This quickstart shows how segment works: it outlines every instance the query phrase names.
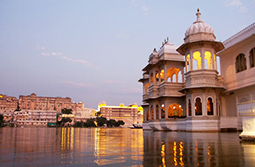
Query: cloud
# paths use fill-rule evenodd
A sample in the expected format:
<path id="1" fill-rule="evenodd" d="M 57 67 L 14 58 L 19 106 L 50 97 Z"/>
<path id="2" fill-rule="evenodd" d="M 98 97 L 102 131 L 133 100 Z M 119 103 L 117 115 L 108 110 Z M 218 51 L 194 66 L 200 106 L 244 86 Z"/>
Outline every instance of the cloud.
<path id="1" fill-rule="evenodd" d="M 117 36 L 115 37 L 120 38 L 129 38 L 129 35 L 127 34 L 125 34 L 121 32 L 122 33 L 117 34 Z"/>
<path id="2" fill-rule="evenodd" d="M 36 47 L 37 50 L 45 50 L 45 47 L 43 47 L 38 44 Z"/>
<path id="3" fill-rule="evenodd" d="M 82 83 L 78 83 L 71 81 L 61 81 L 63 82 L 59 82 L 62 84 L 71 86 L 76 87 L 88 88 L 92 88 L 94 86 L 92 84 Z"/>
<path id="4" fill-rule="evenodd" d="M 237 7 L 239 12 L 240 12 L 244 13 L 248 11 L 248 8 L 244 6 L 242 2 L 240 1 L 242 0 L 222 0 L 222 2 L 223 2 L 225 6 L 232 7 Z"/>
<path id="5" fill-rule="evenodd" d="M 62 53 L 58 52 L 52 52 L 51 55 L 55 56 L 62 55 Z"/>
<path id="6" fill-rule="evenodd" d="M 135 7 L 139 6 L 143 14 L 144 15 L 148 15 L 149 13 L 148 12 L 149 8 L 143 5 L 142 6 L 142 2 L 138 0 L 131 0 L 131 5 Z"/>
<path id="7" fill-rule="evenodd" d="M 49 54 L 51 53 L 41 53 L 42 55 L 46 57 L 51 55 Z"/>
<path id="8" fill-rule="evenodd" d="M 103 81 L 104 84 L 121 84 L 125 82 L 121 81 L 116 81 L 106 80 L 108 81 Z"/>
<path id="9" fill-rule="evenodd" d="M 141 8 L 144 15 L 148 15 L 149 13 L 148 12 L 149 8 L 145 6 L 141 6 L 143 7 Z"/>
<path id="10" fill-rule="evenodd" d="M 79 59 L 75 60 L 65 56 L 61 58 L 63 58 L 63 59 L 73 62 L 78 63 L 82 63 L 92 67 L 94 65 L 91 64 L 87 61 Z"/>

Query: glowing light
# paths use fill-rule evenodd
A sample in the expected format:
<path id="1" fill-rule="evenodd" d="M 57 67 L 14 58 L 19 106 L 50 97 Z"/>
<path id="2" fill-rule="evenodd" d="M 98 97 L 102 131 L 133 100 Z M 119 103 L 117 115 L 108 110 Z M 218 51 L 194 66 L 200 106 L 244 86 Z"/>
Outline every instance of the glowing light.
<path id="1" fill-rule="evenodd" d="M 197 51 L 193 53 L 193 59 L 194 60 L 197 62 L 197 68 L 200 69 L 201 69 L 201 55 L 199 51 Z M 193 63 L 193 71 L 194 69 L 194 64 L 195 66 L 194 62 L 193 60 Z"/>
<path id="2" fill-rule="evenodd" d="M 208 51 L 207 51 L 203 54 L 205 55 L 204 59 L 206 63 L 207 61 L 208 69 L 211 69 L 211 61 L 212 57 L 211 59 L 211 53 Z"/>

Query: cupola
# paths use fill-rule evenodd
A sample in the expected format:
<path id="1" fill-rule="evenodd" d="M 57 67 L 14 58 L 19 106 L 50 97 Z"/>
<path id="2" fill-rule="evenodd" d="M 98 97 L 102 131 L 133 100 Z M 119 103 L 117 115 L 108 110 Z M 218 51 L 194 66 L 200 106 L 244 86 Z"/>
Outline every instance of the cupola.
<path id="1" fill-rule="evenodd" d="M 215 37 L 213 28 L 210 25 L 206 23 L 200 18 L 201 14 L 199 11 L 199 9 L 197 9 L 197 14 L 196 12 L 197 19 L 186 31 L 184 41 L 184 43 L 187 43 L 199 41 L 215 41 L 216 37 Z"/>

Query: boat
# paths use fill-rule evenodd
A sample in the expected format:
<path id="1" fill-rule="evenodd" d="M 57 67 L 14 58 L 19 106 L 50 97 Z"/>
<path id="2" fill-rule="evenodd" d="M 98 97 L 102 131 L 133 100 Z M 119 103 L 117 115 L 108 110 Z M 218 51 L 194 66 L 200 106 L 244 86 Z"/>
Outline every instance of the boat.
<path id="1" fill-rule="evenodd" d="M 143 124 L 133 124 L 133 127 L 139 129 L 143 128 Z"/>

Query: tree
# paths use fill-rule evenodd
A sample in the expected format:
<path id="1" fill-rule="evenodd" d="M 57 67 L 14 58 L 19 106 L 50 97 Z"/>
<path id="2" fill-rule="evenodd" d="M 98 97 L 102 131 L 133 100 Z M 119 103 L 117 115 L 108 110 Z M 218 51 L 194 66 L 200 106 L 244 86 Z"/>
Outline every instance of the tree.
<path id="1" fill-rule="evenodd" d="M 87 120 L 84 124 L 85 127 L 96 127 L 95 122 L 94 124 L 95 119 L 91 118 Z"/>
<path id="2" fill-rule="evenodd" d="M 63 108 L 65 109 L 61 109 L 61 113 L 64 114 L 72 114 L 72 109 Z"/>
<path id="3" fill-rule="evenodd" d="M 104 125 L 105 124 L 106 124 L 107 119 L 104 117 L 98 117 L 96 118 L 97 126 L 99 126 L 100 127 Z"/>
<path id="4" fill-rule="evenodd" d="M 64 116 L 61 120 L 61 122 L 65 123 L 68 122 L 72 122 L 72 120 L 68 117 L 65 118 Z"/>
<path id="5" fill-rule="evenodd" d="M 118 124 L 120 125 L 124 125 L 126 123 L 124 121 L 120 120 L 118 120 Z"/>
<path id="6" fill-rule="evenodd" d="M 95 115 L 97 117 L 101 116 L 101 112 L 99 111 L 100 112 L 96 112 Z"/>

